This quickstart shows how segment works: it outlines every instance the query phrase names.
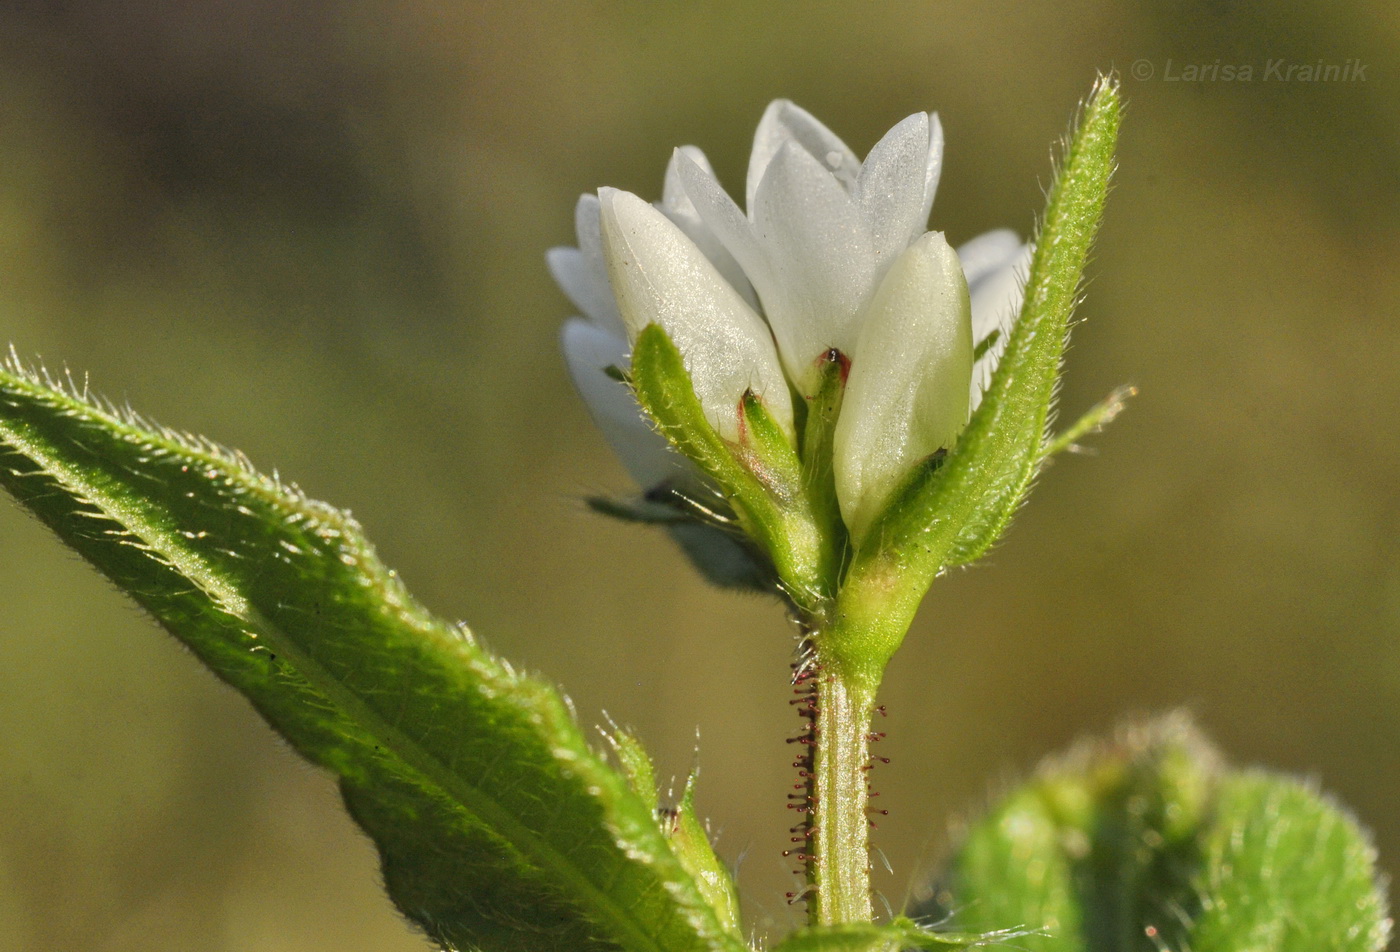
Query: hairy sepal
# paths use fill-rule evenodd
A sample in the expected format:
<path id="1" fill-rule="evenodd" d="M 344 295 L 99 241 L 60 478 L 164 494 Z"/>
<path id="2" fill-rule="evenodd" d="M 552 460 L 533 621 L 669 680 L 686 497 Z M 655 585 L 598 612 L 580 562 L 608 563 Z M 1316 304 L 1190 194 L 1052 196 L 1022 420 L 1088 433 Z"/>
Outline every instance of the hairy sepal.
<path id="1" fill-rule="evenodd" d="M 638 336 L 633 347 L 631 380 L 639 401 L 668 440 L 708 476 L 726 498 L 744 530 L 770 559 L 784 593 L 800 611 L 814 611 L 825 596 L 829 573 L 822 539 L 801 482 L 796 452 L 758 400 L 746 393 L 741 408 L 745 431 L 738 446 L 727 443 L 711 425 L 697 396 L 681 353 L 661 325 L 650 324 Z"/>

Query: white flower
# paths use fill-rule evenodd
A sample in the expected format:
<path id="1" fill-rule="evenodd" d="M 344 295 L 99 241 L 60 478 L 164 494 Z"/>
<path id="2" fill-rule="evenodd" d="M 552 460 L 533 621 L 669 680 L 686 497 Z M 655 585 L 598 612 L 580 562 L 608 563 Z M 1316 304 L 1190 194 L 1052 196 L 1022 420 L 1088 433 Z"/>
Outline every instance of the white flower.
<path id="1" fill-rule="evenodd" d="M 745 213 L 724 191 L 698 149 L 678 149 L 668 167 L 663 202 L 654 207 L 625 192 L 607 189 L 579 201 L 579 249 L 554 249 L 548 258 L 556 279 L 589 319 L 568 322 L 563 341 L 572 374 L 601 426 L 645 489 L 686 469 L 643 422 L 629 392 L 602 373 L 607 365 L 625 366 L 626 343 L 652 322 L 661 325 L 679 348 L 707 417 L 724 440 L 742 440 L 737 406 L 747 390 L 757 395 L 792 438 L 790 390 L 809 398 L 815 394 L 828 353 L 838 349 L 850 368 L 832 459 L 842 517 L 858 542 L 898 481 L 920 460 L 953 444 L 990 379 L 1020 304 L 1029 251 L 1011 231 L 991 231 L 953 252 L 940 233 L 925 231 L 942 164 L 942 130 L 935 115 L 916 113 L 892 128 L 861 163 L 844 143 L 808 113 L 781 99 L 770 105 L 759 124 L 747 176 Z"/>
<path id="2" fill-rule="evenodd" d="M 741 265 L 760 298 L 789 373 L 805 396 L 814 393 L 820 358 L 833 346 L 849 356 L 854 352 L 862 310 L 898 254 L 924 232 L 942 164 L 942 130 L 936 118 L 920 112 L 899 123 L 876 144 L 863 165 L 840 139 L 805 111 L 781 99 L 771 104 L 760 121 L 748 170 L 745 215 L 708 172 L 682 155 L 675 158 L 679 178 L 699 213 Z"/>

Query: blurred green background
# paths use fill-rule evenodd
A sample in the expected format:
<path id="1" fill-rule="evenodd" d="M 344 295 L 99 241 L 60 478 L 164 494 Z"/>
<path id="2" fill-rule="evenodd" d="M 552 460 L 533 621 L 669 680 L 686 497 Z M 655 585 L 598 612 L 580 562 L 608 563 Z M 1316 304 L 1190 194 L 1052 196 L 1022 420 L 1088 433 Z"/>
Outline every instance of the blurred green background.
<path id="1" fill-rule="evenodd" d="M 703 763 L 700 803 L 738 867 L 750 921 L 761 936 L 789 927 L 785 794 L 793 780 L 786 671 L 793 635 L 775 604 L 706 589 L 662 536 L 588 514 L 582 496 L 631 488 L 572 393 L 556 349 L 557 326 L 572 310 L 543 269 L 545 248 L 570 242 L 577 194 L 609 183 L 655 197 L 672 146 L 701 144 L 728 185 L 740 187 L 752 129 L 769 98 L 793 97 L 864 152 L 893 122 L 918 109 L 940 110 L 949 143 L 933 224 L 958 242 L 997 225 L 1030 229 L 1048 177 L 1050 147 L 1099 69 L 1120 69 L 1129 105 L 1117 177 L 1062 395 L 1075 413 L 1126 381 L 1143 392 L 1088 456 L 1057 460 L 1003 545 L 983 565 L 937 583 L 888 679 L 879 845 L 893 868 L 876 882 L 894 907 L 936 861 L 953 817 L 1081 733 L 1106 731 L 1124 714 L 1186 706 L 1236 760 L 1317 776 L 1375 830 L 1386 868 L 1400 872 L 1400 448 L 1400 8 L 1388 0 L 1326 4 L 1204 2 L 547 4 L 229 0 L 12 1 L 0 10 L 0 338 L 167 424 L 206 433 L 353 512 L 427 605 L 468 622 L 501 653 L 564 684 L 588 726 L 608 715 L 639 730 L 668 776 Z M 378 893 L 373 852 L 340 811 L 332 783 L 291 755 L 239 700 L 12 505 L 0 507 L 0 950 L 412 950 L 424 948 Z M 1364 80 L 1313 84 L 1262 79 L 1268 61 L 1364 64 Z M 1255 65 L 1255 82 L 1180 81 L 1186 65 Z"/>

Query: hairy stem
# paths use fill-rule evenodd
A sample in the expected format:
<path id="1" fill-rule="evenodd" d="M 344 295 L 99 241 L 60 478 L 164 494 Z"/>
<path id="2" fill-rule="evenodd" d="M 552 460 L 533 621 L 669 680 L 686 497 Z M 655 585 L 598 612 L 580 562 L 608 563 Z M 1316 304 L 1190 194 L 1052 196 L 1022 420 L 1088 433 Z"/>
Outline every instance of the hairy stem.
<path id="1" fill-rule="evenodd" d="M 812 677 L 814 696 L 810 782 L 810 839 L 808 855 L 808 872 L 813 894 L 809 899 L 810 919 L 814 925 L 870 922 L 872 918 L 870 879 L 868 799 L 869 735 L 877 681 L 848 675 L 843 666 L 823 659 L 819 640 Z"/>

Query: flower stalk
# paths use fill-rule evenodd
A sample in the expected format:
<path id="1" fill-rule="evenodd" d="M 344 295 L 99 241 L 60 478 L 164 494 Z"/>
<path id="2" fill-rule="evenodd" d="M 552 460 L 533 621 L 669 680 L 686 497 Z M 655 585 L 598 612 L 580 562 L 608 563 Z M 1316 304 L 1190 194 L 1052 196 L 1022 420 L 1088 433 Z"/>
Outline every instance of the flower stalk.
<path id="1" fill-rule="evenodd" d="M 850 676 L 838 662 L 824 663 L 818 647 L 814 664 L 813 713 L 807 869 L 811 892 L 808 902 L 812 924 L 825 925 L 871 921 L 869 782 L 872 761 L 869 746 L 877 685 L 864 678 Z"/>

